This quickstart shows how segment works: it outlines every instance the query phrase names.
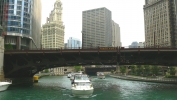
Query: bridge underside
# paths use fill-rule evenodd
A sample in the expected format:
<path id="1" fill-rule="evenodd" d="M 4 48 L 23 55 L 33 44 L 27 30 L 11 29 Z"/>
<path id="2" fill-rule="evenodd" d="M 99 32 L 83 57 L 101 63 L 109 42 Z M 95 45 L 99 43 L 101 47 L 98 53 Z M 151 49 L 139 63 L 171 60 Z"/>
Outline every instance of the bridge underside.
<path id="1" fill-rule="evenodd" d="M 115 53 L 110 54 L 105 53 L 100 55 L 96 53 L 81 53 L 83 54 L 74 53 L 52 54 L 48 53 L 50 54 L 17 54 L 19 55 L 14 54 L 10 55 L 11 54 L 5 54 L 4 61 L 4 71 L 5 77 L 9 78 L 14 77 L 31 77 L 38 72 L 48 68 L 63 67 L 67 66 L 84 65 L 103 65 L 101 64 L 108 65 L 115 65 L 117 61 L 117 59 Z"/>
<path id="2" fill-rule="evenodd" d="M 117 63 L 120 65 L 163 65 L 172 66 L 177 65 L 177 52 L 123 52 L 119 53 L 115 52 L 78 52 L 66 53 L 62 52 L 64 53 L 27 53 L 15 54 L 5 53 L 4 58 L 4 73 L 6 78 L 27 77 L 31 77 L 38 72 L 43 70 L 47 68 L 63 67 L 67 66 L 86 65 L 117 65 Z"/>

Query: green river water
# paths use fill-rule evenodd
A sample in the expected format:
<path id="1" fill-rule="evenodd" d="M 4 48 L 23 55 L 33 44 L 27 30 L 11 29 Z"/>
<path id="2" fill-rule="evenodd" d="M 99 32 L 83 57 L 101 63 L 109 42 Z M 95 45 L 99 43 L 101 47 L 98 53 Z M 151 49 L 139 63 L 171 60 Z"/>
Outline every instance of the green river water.
<path id="1" fill-rule="evenodd" d="M 106 79 L 97 79 L 96 76 L 91 76 L 92 84 L 93 82 L 94 91 L 93 95 L 89 97 L 84 98 L 82 97 L 73 97 L 71 94 L 71 83 L 69 79 L 65 76 L 47 76 L 39 79 L 39 82 L 32 85 L 30 85 L 10 86 L 7 91 L 0 92 L 0 100 L 177 100 L 177 85 L 156 83 L 141 82 L 124 80 L 114 78 L 110 77 L 107 76 Z"/>

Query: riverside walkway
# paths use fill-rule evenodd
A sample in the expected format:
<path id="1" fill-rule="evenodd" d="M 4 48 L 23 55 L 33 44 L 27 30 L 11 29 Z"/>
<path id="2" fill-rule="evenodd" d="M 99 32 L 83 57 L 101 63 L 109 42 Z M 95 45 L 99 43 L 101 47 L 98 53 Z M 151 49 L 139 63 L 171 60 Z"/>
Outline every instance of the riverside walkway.
<path id="1" fill-rule="evenodd" d="M 167 78 L 160 76 L 158 78 L 158 76 L 154 78 L 144 77 L 139 76 L 125 75 L 120 75 L 112 74 L 109 76 L 116 78 L 127 80 L 136 81 L 150 82 L 159 83 L 175 84 L 177 84 L 177 78 Z"/>

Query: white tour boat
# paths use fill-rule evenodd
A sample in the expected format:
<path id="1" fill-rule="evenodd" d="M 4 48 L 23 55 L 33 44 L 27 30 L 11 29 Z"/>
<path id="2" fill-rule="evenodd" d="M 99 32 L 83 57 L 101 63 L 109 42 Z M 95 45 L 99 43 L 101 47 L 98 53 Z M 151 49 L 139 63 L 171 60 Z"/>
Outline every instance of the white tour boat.
<path id="1" fill-rule="evenodd" d="M 103 72 L 97 72 L 97 78 L 101 79 L 105 79 L 105 76 Z"/>
<path id="2" fill-rule="evenodd" d="M 78 74 L 80 74 L 81 76 L 82 72 L 78 72 L 76 73 L 71 73 L 70 80 L 72 81 L 73 80 L 75 75 Z"/>
<path id="3" fill-rule="evenodd" d="M 1 82 L 0 83 L 0 91 L 4 91 L 8 89 L 7 88 L 13 83 L 8 81 L 3 81 Z"/>
<path id="4" fill-rule="evenodd" d="M 94 90 L 94 89 L 91 82 L 90 81 L 87 75 L 80 74 L 76 74 L 74 77 L 74 79 L 72 83 L 72 87 L 71 91 L 72 89 L 72 94 L 75 96 L 91 96 Z"/>
<path id="5" fill-rule="evenodd" d="M 70 72 L 67 76 L 69 78 L 72 76 Z"/>

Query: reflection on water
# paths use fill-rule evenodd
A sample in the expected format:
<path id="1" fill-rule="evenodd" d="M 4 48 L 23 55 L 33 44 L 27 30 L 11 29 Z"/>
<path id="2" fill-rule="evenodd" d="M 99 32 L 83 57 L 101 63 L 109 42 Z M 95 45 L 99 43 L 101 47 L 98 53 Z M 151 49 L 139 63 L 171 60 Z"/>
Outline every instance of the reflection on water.
<path id="1" fill-rule="evenodd" d="M 33 85 L 19 86 L 14 86 L 9 87 L 7 91 L 1 92 L 0 93 L 0 100 L 176 100 L 177 96 L 177 85 L 164 84 L 154 83 L 143 82 L 131 81 L 116 79 L 117 78 L 106 77 L 106 79 L 99 79 L 98 80 L 96 76 L 91 76 L 94 89 L 93 95 L 89 97 L 76 97 L 72 96 L 71 91 L 71 83 L 69 79 L 65 76 L 49 76 L 39 79 L 39 83 L 34 83 Z"/>

